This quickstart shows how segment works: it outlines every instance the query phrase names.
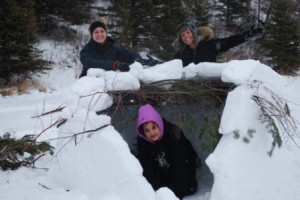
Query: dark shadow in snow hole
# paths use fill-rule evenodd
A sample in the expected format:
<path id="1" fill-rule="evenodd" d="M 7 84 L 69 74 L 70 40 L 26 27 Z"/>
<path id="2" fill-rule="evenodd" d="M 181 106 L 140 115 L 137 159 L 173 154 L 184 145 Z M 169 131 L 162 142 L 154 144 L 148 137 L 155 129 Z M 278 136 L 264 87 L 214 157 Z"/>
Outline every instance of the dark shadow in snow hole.
<path id="1" fill-rule="evenodd" d="M 197 195 L 202 195 L 208 192 L 210 192 L 213 184 L 213 175 L 204 161 L 214 149 L 221 138 L 221 134 L 218 133 L 218 129 L 222 111 L 223 111 L 223 105 L 214 106 L 201 103 L 198 104 L 175 105 L 153 106 L 159 111 L 161 115 L 169 121 L 179 126 L 183 131 L 185 135 L 191 142 L 198 155 L 201 160 L 201 168 L 199 165 L 197 174 L 199 187 L 198 190 Z M 124 106 L 121 106 L 116 109 L 108 110 L 104 113 L 112 117 L 112 124 L 128 144 L 132 153 L 135 154 L 136 148 L 136 139 L 137 135 L 136 130 L 136 121 L 138 110 L 141 105 L 128 105 Z"/>

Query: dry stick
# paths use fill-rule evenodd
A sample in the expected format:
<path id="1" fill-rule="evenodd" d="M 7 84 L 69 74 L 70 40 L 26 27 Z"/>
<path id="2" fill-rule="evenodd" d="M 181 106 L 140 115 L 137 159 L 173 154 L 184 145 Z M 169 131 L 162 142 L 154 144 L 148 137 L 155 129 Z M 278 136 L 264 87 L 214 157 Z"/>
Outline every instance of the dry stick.
<path id="1" fill-rule="evenodd" d="M 40 117 L 53 113 L 62 111 L 65 107 L 66 106 L 61 107 L 60 105 L 59 107 L 55 109 L 41 114 L 36 116 L 31 117 L 33 118 L 37 118 Z"/>
<path id="2" fill-rule="evenodd" d="M 61 118 L 58 119 L 58 120 L 49 126 L 41 132 L 33 139 L 34 141 L 39 137 L 45 132 L 54 126 L 57 125 L 58 128 L 60 126 L 67 121 L 67 119 Z M 55 109 L 48 112 L 43 113 L 40 115 L 34 116 L 31 118 L 36 118 L 44 116 L 50 114 L 61 111 L 65 108 L 65 106 L 61 107 L 60 105 L 59 107 Z M 93 96 L 99 93 L 100 92 L 96 92 L 96 93 L 84 96 L 81 97 L 84 97 Z M 91 105 L 91 102 L 90 103 Z"/>
<path id="3" fill-rule="evenodd" d="M 106 92 L 102 92 L 96 91 L 98 92 L 95 92 L 91 94 L 80 96 L 80 98 L 81 98 L 97 95 L 95 94 L 108 93 Z"/>
<path id="4" fill-rule="evenodd" d="M 60 125 L 63 121 L 64 123 L 66 119 L 59 118 L 57 121 L 49 126 L 37 135 L 33 140 L 34 141 L 38 140 L 36 139 L 39 138 L 45 131 L 49 130 L 49 129 L 57 124 Z M 43 116 L 57 112 L 63 111 L 62 110 L 64 107 L 65 109 L 65 106 L 61 107 L 60 105 L 59 107 L 55 109 L 48 112 L 43 113 L 39 115 L 34 116 L 31 118 L 39 118 Z"/>
<path id="5" fill-rule="evenodd" d="M 27 162 L 27 166 L 32 165 L 33 169 L 34 168 L 34 164 L 37 160 L 46 155 L 47 154 L 42 154 L 40 155 L 32 161 L 31 162 Z"/>
<path id="6" fill-rule="evenodd" d="M 285 119 L 287 123 L 289 123 L 293 130 L 298 130 L 296 124 L 294 120 L 289 120 L 287 119 L 291 118 L 290 113 L 288 106 L 288 104 L 281 101 L 279 100 L 281 100 L 278 95 L 276 100 L 272 94 L 272 99 L 273 98 L 280 109 L 281 113 L 284 113 L 284 119 Z M 297 137 L 298 136 L 300 138 L 299 136 L 299 132 L 297 131 L 295 131 Z M 275 95 L 276 94 L 272 93 L 273 94 Z"/>
<path id="7" fill-rule="evenodd" d="M 38 183 L 40 186 L 46 189 L 50 190 L 51 188 L 48 187 L 40 183 Z"/>
<path id="8" fill-rule="evenodd" d="M 6 149 L 7 149 L 8 145 L 5 145 L 0 152 L 1 155 Z"/>
<path id="9" fill-rule="evenodd" d="M 182 83 L 197 82 L 201 82 L 199 83 L 206 82 L 204 83 L 215 80 L 221 80 L 218 78 L 206 78 L 204 79 L 199 79 L 195 80 L 191 79 L 192 80 L 175 79 L 167 79 L 159 81 L 153 82 L 148 84 L 142 85 L 143 87 L 152 86 L 163 85 L 161 86 L 171 84 L 173 83 L 173 84 L 178 82 Z"/>
<path id="10" fill-rule="evenodd" d="M 88 119 L 88 114 L 90 111 L 92 102 L 93 102 L 94 97 L 98 94 L 100 95 L 99 92 L 94 93 L 93 95 L 89 95 L 92 96 L 89 102 L 89 104 L 87 109 L 86 118 L 85 116 L 85 121 L 83 129 L 85 132 L 85 128 L 87 127 L 85 127 L 87 123 Z M 75 135 L 74 137 L 75 145 L 77 145 L 77 136 Z M 99 96 L 98 99 L 99 101 Z"/>
<path id="11" fill-rule="evenodd" d="M 76 137 L 80 135 L 82 135 L 88 133 L 95 132 L 104 128 L 110 125 L 111 124 L 106 124 L 102 126 L 95 129 L 84 131 L 74 134 L 70 136 L 60 137 L 54 139 L 50 139 L 49 141 L 53 140 L 64 139 L 69 139 L 66 143 L 65 142 L 59 150 L 58 150 L 57 154 L 72 140 Z"/>
<path id="12" fill-rule="evenodd" d="M 32 164 L 34 164 L 36 161 L 37 160 L 46 155 L 45 153 L 38 156 L 38 157 L 33 160 Z"/>
<path id="13" fill-rule="evenodd" d="M 64 118 L 59 118 L 58 120 L 49 126 L 45 129 L 40 132 L 33 140 L 36 141 L 37 138 L 39 137 L 45 132 L 54 126 L 61 123 L 62 121 L 66 121 L 65 120 Z"/>

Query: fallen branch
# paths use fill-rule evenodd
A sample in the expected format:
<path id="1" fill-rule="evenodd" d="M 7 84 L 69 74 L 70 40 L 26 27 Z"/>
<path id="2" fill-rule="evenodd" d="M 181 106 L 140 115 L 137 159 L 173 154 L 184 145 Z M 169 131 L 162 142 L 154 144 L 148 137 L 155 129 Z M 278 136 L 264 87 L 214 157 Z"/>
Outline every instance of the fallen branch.
<path id="1" fill-rule="evenodd" d="M 62 111 L 65 107 L 66 106 L 61 107 L 60 105 L 59 107 L 53 110 L 43 113 L 39 115 L 34 116 L 31 118 L 37 118 L 50 114 L 57 112 L 58 112 Z"/>

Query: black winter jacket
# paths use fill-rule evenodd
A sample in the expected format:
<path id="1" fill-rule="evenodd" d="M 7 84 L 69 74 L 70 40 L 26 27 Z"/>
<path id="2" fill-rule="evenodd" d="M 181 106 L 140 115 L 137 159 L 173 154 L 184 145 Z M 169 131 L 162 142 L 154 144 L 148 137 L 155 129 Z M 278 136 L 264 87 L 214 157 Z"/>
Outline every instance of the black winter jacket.
<path id="1" fill-rule="evenodd" d="M 204 40 L 200 41 L 197 45 L 196 50 L 191 49 L 187 46 L 181 51 L 179 51 L 175 54 L 174 59 L 181 59 L 184 67 L 190 64 L 190 63 L 194 63 L 197 64 L 201 62 L 216 62 L 218 54 L 236 46 L 245 42 L 244 36 L 241 34 L 236 34 L 238 35 L 234 35 L 227 38 Z"/>
<path id="2" fill-rule="evenodd" d="M 80 60 L 83 66 L 83 69 L 81 74 L 80 77 L 84 76 L 87 74 L 87 70 L 91 68 L 101 68 L 105 70 L 112 70 L 112 66 L 114 61 L 125 62 L 123 63 L 131 64 L 137 59 L 141 58 L 139 54 L 137 53 L 132 52 L 122 47 L 115 44 L 113 39 L 109 37 L 107 37 L 107 42 L 103 45 L 102 45 L 96 42 L 92 39 L 86 44 L 80 52 Z"/>
<path id="3" fill-rule="evenodd" d="M 174 192 L 177 197 L 181 198 L 187 195 L 193 194 L 197 189 L 196 171 L 197 163 L 197 155 L 191 144 L 183 134 L 179 128 L 163 119 L 164 123 L 164 134 L 160 140 L 154 143 L 149 142 L 139 136 L 137 142 L 138 154 L 138 158 L 144 170 L 143 175 L 153 187 L 156 190 L 161 187 L 167 186 Z"/>

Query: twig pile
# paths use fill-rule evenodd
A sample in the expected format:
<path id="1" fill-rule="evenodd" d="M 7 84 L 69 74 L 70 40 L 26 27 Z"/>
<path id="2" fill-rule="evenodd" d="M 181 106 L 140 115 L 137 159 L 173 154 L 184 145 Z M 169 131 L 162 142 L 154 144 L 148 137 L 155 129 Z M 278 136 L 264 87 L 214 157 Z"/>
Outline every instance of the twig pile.
<path id="1" fill-rule="evenodd" d="M 121 106 L 132 105 L 141 105 L 147 103 L 154 105 L 162 105 L 166 104 L 173 105 L 181 105 L 189 103 L 205 103 L 213 105 L 218 104 L 224 105 L 227 94 L 234 88 L 234 85 L 230 83 L 225 83 L 220 80 L 220 78 L 198 78 L 191 80 L 167 80 L 156 82 L 149 84 L 145 85 L 141 85 L 140 90 L 114 91 L 109 91 L 108 94 L 112 96 L 114 104 L 110 109 L 117 109 Z"/>

